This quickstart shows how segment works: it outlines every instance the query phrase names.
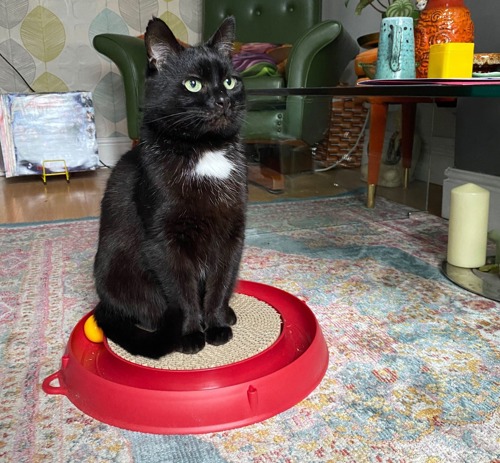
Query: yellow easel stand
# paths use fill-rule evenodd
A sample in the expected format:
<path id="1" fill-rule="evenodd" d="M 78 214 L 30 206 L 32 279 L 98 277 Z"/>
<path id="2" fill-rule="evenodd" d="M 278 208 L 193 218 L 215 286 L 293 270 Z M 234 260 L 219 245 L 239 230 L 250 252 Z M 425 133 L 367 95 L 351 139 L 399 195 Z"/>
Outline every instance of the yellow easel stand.
<path id="1" fill-rule="evenodd" d="M 49 176 L 60 175 L 64 175 L 66 176 L 66 180 L 69 184 L 69 172 L 67 168 L 66 161 L 62 159 L 58 160 L 44 160 L 42 163 L 42 179 L 44 184 L 46 184 L 48 175 Z M 58 172 L 54 172 L 48 173 L 46 171 L 46 165 L 52 163 L 60 163 L 63 165 L 64 169 Z"/>

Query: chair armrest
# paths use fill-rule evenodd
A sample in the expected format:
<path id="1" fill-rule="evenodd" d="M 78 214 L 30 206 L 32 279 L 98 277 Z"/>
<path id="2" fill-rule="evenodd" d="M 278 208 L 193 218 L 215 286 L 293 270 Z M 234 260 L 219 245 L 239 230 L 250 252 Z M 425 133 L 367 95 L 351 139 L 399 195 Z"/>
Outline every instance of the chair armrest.
<path id="1" fill-rule="evenodd" d="M 141 107 L 147 66 L 147 58 L 144 41 L 138 38 L 124 35 L 107 33 L 96 35 L 93 40 L 93 45 L 96 50 L 106 56 L 113 61 L 120 71 L 123 78 L 126 98 L 127 126 L 130 139 L 139 139 L 140 127 L 142 119 Z"/>
<path id="2" fill-rule="evenodd" d="M 339 21 L 327 20 L 314 26 L 294 44 L 288 59 L 286 74 L 287 74 L 287 87 L 329 87 L 338 85 L 341 76 L 349 62 L 353 60 L 359 51 L 358 46 Z"/>

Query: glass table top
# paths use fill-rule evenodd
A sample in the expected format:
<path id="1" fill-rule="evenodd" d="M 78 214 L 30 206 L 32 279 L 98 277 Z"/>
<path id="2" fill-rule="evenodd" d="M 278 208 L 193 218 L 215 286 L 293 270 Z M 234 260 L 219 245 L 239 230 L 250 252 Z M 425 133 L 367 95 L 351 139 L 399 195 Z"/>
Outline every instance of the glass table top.
<path id="1" fill-rule="evenodd" d="M 370 101 L 376 98 L 395 103 L 408 100 L 429 103 L 433 108 L 437 105 L 453 105 L 456 97 L 500 97 L 500 79 L 416 79 L 396 81 L 367 81 L 363 85 L 326 88 L 303 88 L 247 89 L 248 112 L 243 133 L 249 161 L 250 196 L 252 201 L 268 201 L 312 197 L 333 196 L 357 190 L 361 193 L 366 190 L 366 175 L 368 158 L 369 116 Z M 441 186 L 430 183 L 430 176 L 416 178 L 413 172 L 408 188 L 403 187 L 400 146 L 398 105 L 394 103 L 394 111 L 389 113 L 383 159 L 376 197 L 382 197 L 439 215 L 441 206 Z"/>

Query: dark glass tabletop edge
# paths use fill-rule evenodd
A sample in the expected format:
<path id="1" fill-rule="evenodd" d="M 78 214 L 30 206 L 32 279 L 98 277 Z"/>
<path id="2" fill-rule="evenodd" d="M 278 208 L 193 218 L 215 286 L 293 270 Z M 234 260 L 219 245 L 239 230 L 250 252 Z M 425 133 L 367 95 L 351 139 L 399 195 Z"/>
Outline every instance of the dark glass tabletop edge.
<path id="1" fill-rule="evenodd" d="M 344 86 L 330 87 L 304 87 L 288 88 L 266 89 L 249 89 L 245 92 L 250 96 L 311 96 L 366 97 L 395 97 L 428 98 L 451 97 L 500 97 L 500 80 L 487 84 L 481 83 L 468 83 L 465 85 L 461 83 L 454 84 L 450 83 L 442 84 L 433 84 L 429 83 L 415 84 L 405 84 L 401 83 L 397 84 Z"/>

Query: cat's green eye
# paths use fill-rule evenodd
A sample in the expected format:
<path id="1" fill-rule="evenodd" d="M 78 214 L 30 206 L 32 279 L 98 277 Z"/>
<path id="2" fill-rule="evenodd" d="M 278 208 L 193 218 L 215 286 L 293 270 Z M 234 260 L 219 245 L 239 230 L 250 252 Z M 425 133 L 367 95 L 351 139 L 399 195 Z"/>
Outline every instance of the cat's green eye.
<path id="1" fill-rule="evenodd" d="M 229 77 L 224 80 L 224 85 L 226 89 L 231 90 L 236 86 L 236 79 L 232 78 L 233 77 Z"/>
<path id="2" fill-rule="evenodd" d="M 202 89 L 202 85 L 200 81 L 195 79 L 189 79 L 183 82 L 183 83 L 186 89 L 191 92 L 195 93 L 200 91 Z"/>

